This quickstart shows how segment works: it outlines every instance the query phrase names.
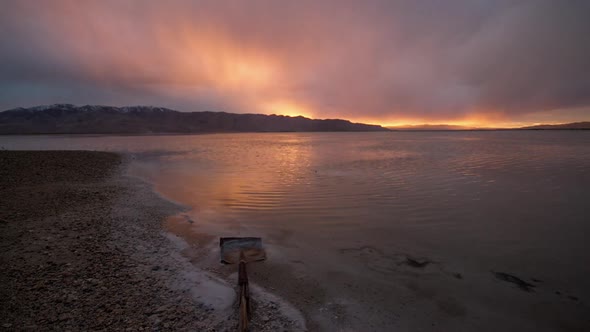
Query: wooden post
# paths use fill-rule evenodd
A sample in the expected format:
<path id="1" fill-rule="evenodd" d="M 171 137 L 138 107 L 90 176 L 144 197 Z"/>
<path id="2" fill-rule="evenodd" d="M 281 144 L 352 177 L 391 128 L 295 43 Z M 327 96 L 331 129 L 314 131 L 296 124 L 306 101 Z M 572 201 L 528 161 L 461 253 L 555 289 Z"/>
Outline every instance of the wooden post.
<path id="1" fill-rule="evenodd" d="M 240 258 L 238 279 L 239 293 L 239 332 L 247 332 L 249 329 L 249 321 L 251 317 L 249 294 L 248 279 L 246 269 L 246 263 L 243 259 L 243 253 L 241 253 Z"/>

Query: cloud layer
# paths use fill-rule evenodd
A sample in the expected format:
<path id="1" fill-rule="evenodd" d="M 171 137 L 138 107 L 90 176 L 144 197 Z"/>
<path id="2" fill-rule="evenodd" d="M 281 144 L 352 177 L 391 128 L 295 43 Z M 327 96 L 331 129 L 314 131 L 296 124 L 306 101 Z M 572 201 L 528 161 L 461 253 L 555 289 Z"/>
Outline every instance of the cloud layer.
<path id="1" fill-rule="evenodd" d="M 303 114 L 321 118 L 340 117 L 377 122 L 508 121 L 533 118 L 536 113 L 543 119 L 586 118 L 590 116 L 590 14 L 590 2 L 583 0 L 478 1 L 470 0 L 443 1 L 427 0 L 348 1 L 83 1 L 0 1 L 0 108 L 59 102 L 86 104 L 155 104 L 187 111 L 214 110 L 292 114 Z"/>

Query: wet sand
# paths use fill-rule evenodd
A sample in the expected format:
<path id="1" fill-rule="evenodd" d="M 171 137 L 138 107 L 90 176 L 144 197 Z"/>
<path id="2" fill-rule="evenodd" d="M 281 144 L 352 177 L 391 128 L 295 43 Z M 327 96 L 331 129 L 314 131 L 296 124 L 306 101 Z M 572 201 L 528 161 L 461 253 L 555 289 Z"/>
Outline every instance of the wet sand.
<path id="1" fill-rule="evenodd" d="M 216 331 L 234 330 L 236 326 L 233 279 L 223 280 L 194 266 L 180 251 L 188 245 L 184 241 L 162 230 L 162 222 L 166 217 L 182 211 L 182 207 L 173 204 L 156 195 L 147 184 L 125 175 L 126 163 L 121 155 L 101 152 L 63 151 L 24 152 L 20 151 L 0 151 L 0 307 L 0 326 L 8 330 L 181 330 Z M 256 303 L 258 307 L 253 328 L 257 330 L 299 330 L 305 328 L 296 316 L 283 315 L 280 300 L 269 295 Z"/>
<path id="2" fill-rule="evenodd" d="M 300 246 L 289 248 L 280 244 L 281 240 L 265 233 L 264 238 L 268 254 L 268 260 L 250 264 L 250 281 L 259 287 L 269 291 L 291 303 L 303 313 L 309 331 L 550 331 L 586 331 L 590 325 L 586 300 L 564 289 L 563 285 L 518 273 L 510 273 L 460 265 L 437 257 L 429 257 L 401 248 L 397 254 L 388 254 L 373 246 L 352 246 L 338 250 L 341 257 L 336 262 L 325 257 L 333 257 L 306 245 L 311 245 L 314 241 L 302 242 Z M 169 231 L 182 237 L 190 244 L 195 244 L 184 249 L 182 253 L 195 264 L 222 278 L 230 276 L 236 270 L 231 266 L 220 265 L 213 251 L 217 238 L 200 231 L 198 223 L 187 212 L 168 219 L 165 227 Z M 363 266 L 360 270 L 356 264 L 346 264 L 355 260 Z M 294 259 L 302 256 L 307 258 L 302 260 Z"/>

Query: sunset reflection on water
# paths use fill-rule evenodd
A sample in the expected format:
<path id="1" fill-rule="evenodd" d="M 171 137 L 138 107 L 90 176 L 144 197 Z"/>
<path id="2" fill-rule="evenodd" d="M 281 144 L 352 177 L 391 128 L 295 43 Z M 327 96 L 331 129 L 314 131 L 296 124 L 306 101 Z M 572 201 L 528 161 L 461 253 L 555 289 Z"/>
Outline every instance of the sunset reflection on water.
<path id="1" fill-rule="evenodd" d="M 587 168 L 589 155 L 584 136 L 573 133 L 548 133 L 560 137 L 537 136 L 530 132 L 432 133 L 341 134 L 337 133 L 315 134 L 298 133 L 210 135 L 178 138 L 178 153 L 164 154 L 156 158 L 140 158 L 132 165 L 136 174 L 153 182 L 157 190 L 169 198 L 188 206 L 195 226 L 203 230 L 210 229 L 217 233 L 290 233 L 293 239 L 313 237 L 336 245 L 358 235 L 385 246 L 392 245 L 389 236 L 394 235 L 396 244 L 410 242 L 418 236 L 422 245 L 436 247 L 440 252 L 461 247 L 459 243 L 476 239 L 484 245 L 514 245 L 514 235 L 522 234 L 523 220 L 536 219 L 538 228 L 530 230 L 531 238 L 518 240 L 541 246 L 548 239 L 538 231 L 554 221 L 533 206 L 553 206 L 555 214 L 563 214 L 562 220 L 571 220 L 571 209 L 561 210 L 560 196 L 552 194 L 564 190 L 577 191 L 580 187 L 575 174 Z M 511 210 L 509 215 L 498 216 L 499 210 Z M 529 208 L 513 208 L 514 201 Z"/>

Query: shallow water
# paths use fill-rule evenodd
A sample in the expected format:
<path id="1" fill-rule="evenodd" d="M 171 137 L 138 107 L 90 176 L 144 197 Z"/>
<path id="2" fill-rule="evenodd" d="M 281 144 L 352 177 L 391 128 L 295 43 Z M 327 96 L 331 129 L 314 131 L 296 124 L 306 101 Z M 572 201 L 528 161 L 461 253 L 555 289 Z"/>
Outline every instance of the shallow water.
<path id="1" fill-rule="evenodd" d="M 0 146 L 10 149 L 79 149 L 121 151 L 134 154 L 130 172 L 154 183 L 156 189 L 166 197 L 191 207 L 189 214 L 197 231 L 218 235 L 263 236 L 275 258 L 291 262 L 305 262 L 308 267 L 307 273 L 318 278 L 338 272 L 370 280 L 396 268 L 383 258 L 405 253 L 445 263 L 448 268 L 463 271 L 503 271 L 543 280 L 572 294 L 590 300 L 590 264 L 590 250 L 587 240 L 590 229 L 590 132 L 574 131 L 509 131 L 502 132 L 291 133 L 231 134 L 180 136 L 0 136 Z"/>

